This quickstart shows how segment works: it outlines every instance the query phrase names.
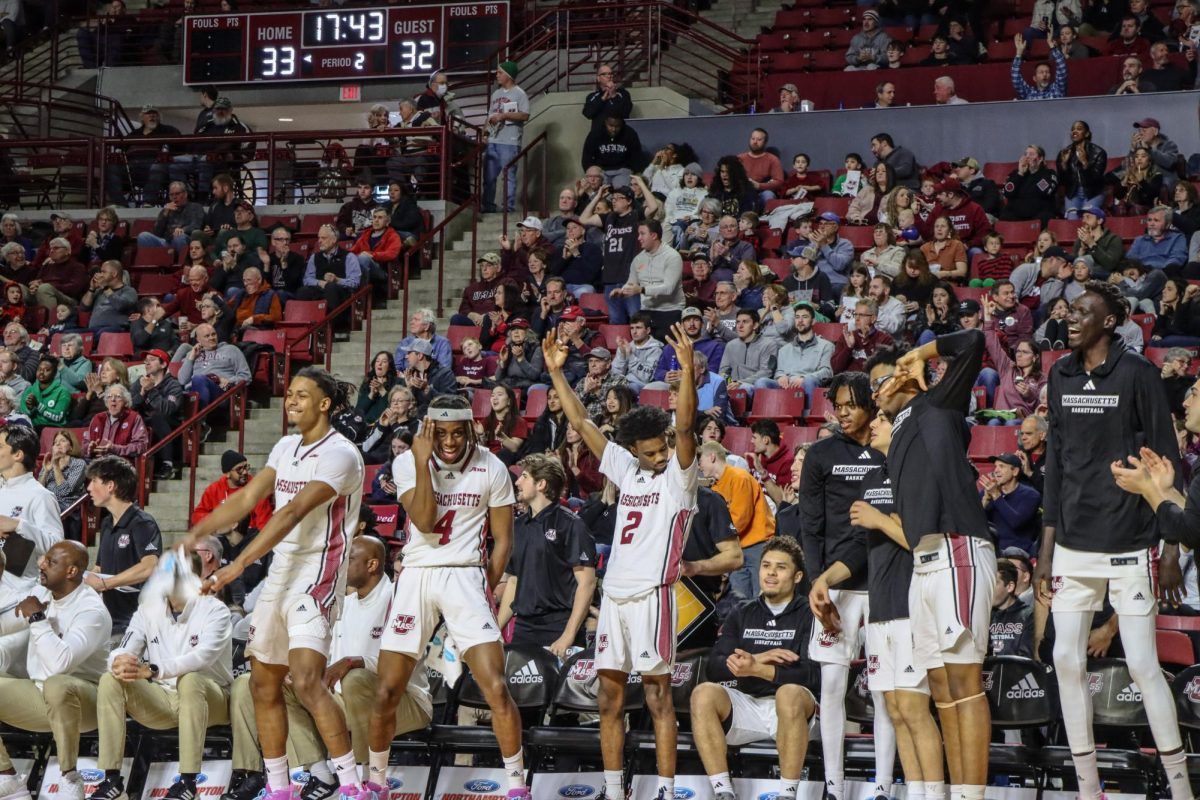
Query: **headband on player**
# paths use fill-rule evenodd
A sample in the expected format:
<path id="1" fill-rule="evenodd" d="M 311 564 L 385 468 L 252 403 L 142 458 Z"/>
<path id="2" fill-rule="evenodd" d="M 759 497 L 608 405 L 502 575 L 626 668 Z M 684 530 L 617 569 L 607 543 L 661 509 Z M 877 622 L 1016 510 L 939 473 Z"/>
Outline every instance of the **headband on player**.
<path id="1" fill-rule="evenodd" d="M 428 418 L 433 421 L 452 422 L 471 422 L 475 419 L 471 408 L 429 408 L 427 414 Z"/>

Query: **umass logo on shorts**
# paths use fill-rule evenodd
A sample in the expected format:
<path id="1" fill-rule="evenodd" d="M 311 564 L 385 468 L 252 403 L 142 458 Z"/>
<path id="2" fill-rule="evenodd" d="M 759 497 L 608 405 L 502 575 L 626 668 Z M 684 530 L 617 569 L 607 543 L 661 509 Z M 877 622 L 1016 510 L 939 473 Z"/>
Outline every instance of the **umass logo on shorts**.
<path id="1" fill-rule="evenodd" d="M 394 619 L 392 626 L 395 633 L 399 635 L 404 635 L 415 629 L 415 617 L 411 615 L 398 614 Z"/>
<path id="2" fill-rule="evenodd" d="M 822 629 L 818 637 L 818 645 L 821 647 L 833 647 L 841 638 L 839 633 Z"/>

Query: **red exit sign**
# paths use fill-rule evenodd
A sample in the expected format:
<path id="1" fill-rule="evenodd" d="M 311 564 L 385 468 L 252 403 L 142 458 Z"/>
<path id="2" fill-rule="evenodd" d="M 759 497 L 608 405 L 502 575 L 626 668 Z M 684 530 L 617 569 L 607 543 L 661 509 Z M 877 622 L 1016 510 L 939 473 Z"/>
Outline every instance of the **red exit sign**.
<path id="1" fill-rule="evenodd" d="M 357 102 L 361 101 L 361 85 L 357 84 L 349 84 L 339 86 L 339 100 L 342 102 Z"/>

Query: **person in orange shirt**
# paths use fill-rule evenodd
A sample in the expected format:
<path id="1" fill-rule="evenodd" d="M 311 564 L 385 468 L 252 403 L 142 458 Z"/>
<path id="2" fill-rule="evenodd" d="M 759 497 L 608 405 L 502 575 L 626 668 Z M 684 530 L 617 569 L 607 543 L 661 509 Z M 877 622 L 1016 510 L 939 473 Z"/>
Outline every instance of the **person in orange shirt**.
<path id="1" fill-rule="evenodd" d="M 747 601 L 757 597 L 760 589 L 758 576 L 759 562 L 767 540 L 775 534 L 776 522 L 761 485 L 746 469 L 728 465 L 727 460 L 729 453 L 719 442 L 706 442 L 699 448 L 699 468 L 704 478 L 711 482 L 711 489 L 725 499 L 743 552 L 743 567 L 729 574 L 730 584 L 735 594 Z"/>
<path id="2" fill-rule="evenodd" d="M 243 289 L 234 296 L 232 303 L 235 309 L 235 319 L 238 330 L 253 328 L 270 328 L 283 319 L 282 303 L 278 294 L 264 282 L 262 271 L 255 267 L 247 267 L 242 274 Z"/>

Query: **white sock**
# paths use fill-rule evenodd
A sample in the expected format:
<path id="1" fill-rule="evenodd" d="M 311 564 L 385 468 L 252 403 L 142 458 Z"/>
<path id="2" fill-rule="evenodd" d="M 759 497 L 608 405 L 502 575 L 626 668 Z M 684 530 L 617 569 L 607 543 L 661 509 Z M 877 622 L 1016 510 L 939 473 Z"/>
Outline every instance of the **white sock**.
<path id="1" fill-rule="evenodd" d="M 1099 777 L 1096 752 L 1094 750 L 1083 755 L 1072 754 L 1072 760 L 1076 771 L 1078 786 L 1078 793 L 1080 800 L 1099 800 L 1102 792 L 1102 785 Z"/>
<path id="2" fill-rule="evenodd" d="M 608 800 L 624 800 L 623 770 L 618 770 L 612 771 L 604 770 L 605 792 Z"/>
<path id="3" fill-rule="evenodd" d="M 927 781 L 924 781 L 924 795 L 927 800 L 945 800 L 946 788 L 944 781 Z"/>
<path id="4" fill-rule="evenodd" d="M 264 764 L 267 774 L 267 780 L 268 786 L 271 791 L 278 791 L 290 788 L 290 781 L 288 771 L 288 764 L 286 755 L 278 758 L 264 758 Z"/>
<path id="5" fill-rule="evenodd" d="M 326 784 L 330 784 L 334 783 L 334 776 L 329 767 L 327 761 L 322 759 L 315 762 L 309 766 L 307 771 L 314 777 Z"/>
<path id="6" fill-rule="evenodd" d="M 842 800 L 844 789 L 844 773 L 837 774 L 826 772 L 826 782 L 825 791 L 838 800 Z"/>
<path id="7" fill-rule="evenodd" d="M 380 751 L 369 750 L 368 767 L 368 774 L 367 778 L 368 782 L 381 786 L 386 786 L 386 780 L 388 763 L 390 754 L 390 750 Z"/>
<path id="8" fill-rule="evenodd" d="M 724 792 L 732 793 L 732 783 L 728 772 L 723 772 L 718 774 L 708 776 L 714 795 Z"/>
<path id="9" fill-rule="evenodd" d="M 1185 752 L 1181 750 L 1173 754 L 1161 756 L 1161 760 L 1167 775 L 1171 791 L 1172 800 L 1192 800 L 1193 794 L 1188 775 Z"/>
<path id="10" fill-rule="evenodd" d="M 963 796 L 962 791 L 964 787 L 960 784 L 951 784 L 949 796 L 950 800 L 962 800 Z"/>
<path id="11" fill-rule="evenodd" d="M 656 792 L 660 793 L 667 800 L 671 800 L 674 796 L 674 785 L 675 781 L 674 777 L 657 776 L 657 787 Z"/>
<path id="12" fill-rule="evenodd" d="M 966 784 L 962 786 L 962 796 L 963 800 L 983 800 L 984 797 L 985 785 L 978 785 Z"/>
<path id="13" fill-rule="evenodd" d="M 914 781 L 906 783 L 906 800 L 926 800 L 926 783 L 922 781 Z M 941 798 L 936 799 L 941 800 Z"/>
<path id="14" fill-rule="evenodd" d="M 890 797 L 891 796 L 892 781 L 890 779 L 886 781 L 879 781 L 875 784 L 874 793 L 875 797 L 882 796 Z"/>
<path id="15" fill-rule="evenodd" d="M 781 779 L 781 790 L 779 796 L 779 800 L 795 800 L 797 796 L 799 783 L 799 779 L 791 780 Z"/>
<path id="16" fill-rule="evenodd" d="M 523 763 L 523 750 L 519 749 L 514 755 L 503 757 L 504 766 L 509 786 L 509 790 L 525 788 L 525 771 Z"/>
<path id="17" fill-rule="evenodd" d="M 360 788 L 362 784 L 353 751 L 351 750 L 340 756 L 331 758 L 340 787 L 351 787 Z"/>

